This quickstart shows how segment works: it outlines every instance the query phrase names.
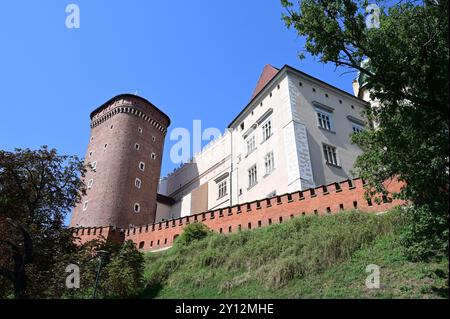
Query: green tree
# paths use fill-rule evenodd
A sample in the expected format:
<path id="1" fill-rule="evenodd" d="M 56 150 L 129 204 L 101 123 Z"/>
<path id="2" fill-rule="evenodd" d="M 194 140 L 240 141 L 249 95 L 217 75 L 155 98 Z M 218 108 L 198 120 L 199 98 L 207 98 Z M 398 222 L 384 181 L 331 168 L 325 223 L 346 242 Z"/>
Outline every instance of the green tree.
<path id="1" fill-rule="evenodd" d="M 56 271 L 55 267 L 71 254 L 76 252 L 77 248 L 74 244 L 71 232 L 63 226 L 64 218 L 79 199 L 84 190 L 84 184 L 81 178 L 85 172 L 83 164 L 76 156 L 66 156 L 58 155 L 56 150 L 45 147 L 35 151 L 17 149 L 13 152 L 0 151 L 0 250 L 2 254 L 0 258 L 0 275 L 10 283 L 2 284 L 1 288 L 13 287 L 12 295 L 16 298 L 37 297 L 48 297 L 50 292 L 48 283 L 52 281 Z M 8 295 L 3 291 L 0 295 Z"/>
<path id="2" fill-rule="evenodd" d="M 448 29 L 448 0 L 424 1 L 399 1 L 395 3 L 383 1 L 370 1 L 379 7 L 379 26 L 367 25 L 366 20 L 377 14 L 367 1 L 337 0 L 301 0 L 297 6 L 287 0 L 280 0 L 287 13 L 282 16 L 288 27 L 294 27 L 300 36 L 306 37 L 305 51 L 325 63 L 333 62 L 336 66 L 359 72 L 359 80 L 371 93 L 371 98 L 379 102 L 378 106 L 369 108 L 366 115 L 370 123 L 377 123 L 376 128 L 370 127 L 364 132 L 353 136 L 353 141 L 363 149 L 364 153 L 356 161 L 355 172 L 367 181 L 368 196 L 385 192 L 383 181 L 394 177 L 406 183 L 398 197 L 408 200 L 412 206 L 406 211 L 411 222 L 404 235 L 404 242 L 411 258 L 425 258 L 444 253 L 448 255 L 448 212 L 449 144 L 448 64 L 449 60 Z"/>
<path id="3" fill-rule="evenodd" d="M 75 299 L 88 299 L 93 297 L 93 292 L 99 267 L 101 257 L 99 251 L 104 252 L 103 257 L 102 266 L 100 269 L 99 282 L 97 290 L 96 298 L 128 298 L 136 296 L 143 288 L 144 255 L 138 251 L 134 243 L 129 240 L 122 244 L 115 243 L 101 239 L 97 239 L 86 243 L 81 247 L 78 254 L 72 258 L 80 268 L 80 288 L 67 290 L 64 291 L 63 297 Z"/>

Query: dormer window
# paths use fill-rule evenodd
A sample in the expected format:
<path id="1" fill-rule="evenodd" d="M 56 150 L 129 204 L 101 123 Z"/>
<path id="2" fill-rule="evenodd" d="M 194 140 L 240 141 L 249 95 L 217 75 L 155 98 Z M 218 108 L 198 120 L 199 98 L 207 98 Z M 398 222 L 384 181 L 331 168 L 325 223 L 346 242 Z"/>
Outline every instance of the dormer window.
<path id="1" fill-rule="evenodd" d="M 90 179 L 87 184 L 87 188 L 90 189 L 92 188 L 94 180 L 92 179 Z"/>
<path id="2" fill-rule="evenodd" d="M 134 147 L 135 147 L 136 150 L 139 150 L 140 148 L 140 146 L 137 142 Z"/>
<path id="3" fill-rule="evenodd" d="M 145 163 L 144 162 L 140 162 L 139 167 L 140 170 L 143 171 L 145 170 Z"/>
<path id="4" fill-rule="evenodd" d="M 133 209 L 135 213 L 139 213 L 140 211 L 140 205 L 139 203 L 135 203 Z"/>

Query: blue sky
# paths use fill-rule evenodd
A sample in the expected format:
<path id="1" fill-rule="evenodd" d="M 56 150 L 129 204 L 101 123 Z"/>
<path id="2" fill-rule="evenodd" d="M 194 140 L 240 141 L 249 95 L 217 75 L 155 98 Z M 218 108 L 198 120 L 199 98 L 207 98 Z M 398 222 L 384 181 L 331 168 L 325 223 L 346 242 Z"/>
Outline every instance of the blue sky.
<path id="1" fill-rule="evenodd" d="M 336 70 L 333 65 L 323 65 L 310 57 L 300 62 L 296 53 L 303 48 L 304 40 L 297 37 L 295 30 L 287 30 L 281 19 L 282 8 L 279 0 L 214 1 L 200 0 L 183 1 L 141 0 L 114 1 L 98 0 L 52 0 L 28 1 L 0 1 L 0 90 L 1 96 L 0 149 L 11 150 L 15 148 L 37 148 L 44 144 L 58 149 L 60 153 L 84 156 L 89 134 L 89 113 L 111 97 L 121 93 L 137 93 L 149 100 L 169 115 L 172 120 L 171 128 L 184 127 L 192 130 L 192 120 L 202 119 L 202 127 L 216 127 L 223 130 L 248 102 L 263 66 L 268 63 L 278 67 L 288 64 L 351 93 L 352 74 L 341 75 L 344 70 Z M 65 8 L 72 2 L 80 7 L 81 29 L 67 29 L 65 25 L 66 15 Z M 171 163 L 169 156 L 170 146 L 177 142 L 166 139 L 162 176 L 178 165 Z"/>

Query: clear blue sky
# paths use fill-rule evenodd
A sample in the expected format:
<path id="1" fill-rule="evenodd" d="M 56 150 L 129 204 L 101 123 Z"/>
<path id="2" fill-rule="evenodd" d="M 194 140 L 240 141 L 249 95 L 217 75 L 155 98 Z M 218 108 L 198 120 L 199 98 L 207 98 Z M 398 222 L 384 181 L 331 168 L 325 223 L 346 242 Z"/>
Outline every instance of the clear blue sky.
<path id="1" fill-rule="evenodd" d="M 0 149 L 11 150 L 15 148 L 37 148 L 44 144 L 56 148 L 62 153 L 84 156 L 89 134 L 89 113 L 114 95 L 135 92 L 151 101 L 172 118 L 171 128 L 178 127 L 192 128 L 192 120 L 201 119 L 203 128 L 216 127 L 223 130 L 247 103 L 264 65 L 269 64 L 279 67 L 288 64 L 351 93 L 352 74 L 341 75 L 344 70 L 335 70 L 335 66 L 321 64 L 310 57 L 302 61 L 297 58 L 297 52 L 302 48 L 304 40 L 297 37 L 295 30 L 287 30 L 281 19 L 282 8 L 279 0 L 212 1 L 202 0 L 181 1 L 145 0 L 112 1 L 100 0 L 49 0 L 31 1 L 0 1 L 0 97 Z M 81 29 L 67 29 L 65 7 L 71 3 L 79 5 L 81 16 Z M 175 167 L 169 158 L 169 149 L 175 143 L 166 139 L 162 176 Z"/>

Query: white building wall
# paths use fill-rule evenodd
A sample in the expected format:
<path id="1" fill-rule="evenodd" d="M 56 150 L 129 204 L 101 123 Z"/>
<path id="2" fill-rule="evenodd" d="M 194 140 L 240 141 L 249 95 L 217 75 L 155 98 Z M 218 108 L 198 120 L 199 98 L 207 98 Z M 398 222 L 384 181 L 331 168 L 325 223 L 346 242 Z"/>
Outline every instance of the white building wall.
<path id="1" fill-rule="evenodd" d="M 353 96 L 343 93 L 324 84 L 298 74 L 290 73 L 291 83 L 295 83 L 295 88 L 298 92 L 295 99 L 295 114 L 297 114 L 298 121 L 303 124 L 306 129 L 313 176 L 316 185 L 323 185 L 353 177 L 352 170 L 356 157 L 362 152 L 357 145 L 351 143 L 350 136 L 353 132 L 352 127 L 354 123 L 351 119 L 356 119 L 363 124 L 364 120 L 363 111 L 367 107 L 365 103 Z M 317 116 L 317 105 L 325 107 L 329 109 L 331 114 L 333 127 L 331 132 L 318 127 Z M 339 167 L 326 164 L 323 152 L 323 143 L 336 147 L 338 155 Z M 298 85 L 301 81 L 302 85 Z"/>
<path id="2" fill-rule="evenodd" d="M 350 143 L 349 137 L 352 132 L 352 123 L 349 118 L 363 122 L 362 112 L 366 106 L 364 102 L 305 75 L 289 70 L 268 85 L 252 103 L 233 123 L 233 127 L 222 136 L 205 147 L 202 152 L 194 156 L 194 161 L 183 166 L 161 182 L 160 190 L 177 201 L 171 208 L 170 215 L 176 218 L 190 214 L 192 191 L 207 183 L 207 206 L 210 210 L 264 198 L 273 192 L 282 194 L 342 180 L 350 177 L 354 161 L 361 152 L 357 146 Z M 324 105 L 332 110 L 333 132 L 325 131 L 318 127 L 315 104 Z M 324 142 L 338 149 L 339 167 L 331 166 L 325 163 L 322 146 Z M 265 177 L 264 156 L 273 151 L 275 170 Z M 258 182 L 254 187 L 248 188 L 248 169 L 257 164 Z M 226 178 L 228 194 L 218 199 L 218 178 L 228 174 Z M 262 125 L 269 117 L 272 123 L 272 135 L 268 140 L 263 142 Z M 256 139 L 256 150 L 247 155 L 247 146 L 245 136 L 252 133 Z M 244 122 L 244 130 L 240 127 Z"/>

